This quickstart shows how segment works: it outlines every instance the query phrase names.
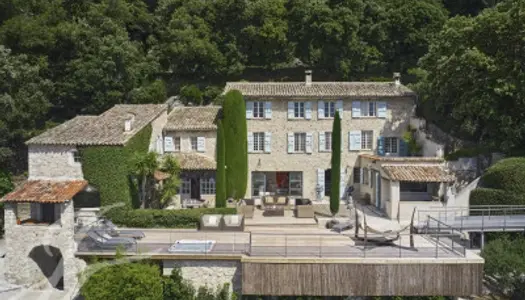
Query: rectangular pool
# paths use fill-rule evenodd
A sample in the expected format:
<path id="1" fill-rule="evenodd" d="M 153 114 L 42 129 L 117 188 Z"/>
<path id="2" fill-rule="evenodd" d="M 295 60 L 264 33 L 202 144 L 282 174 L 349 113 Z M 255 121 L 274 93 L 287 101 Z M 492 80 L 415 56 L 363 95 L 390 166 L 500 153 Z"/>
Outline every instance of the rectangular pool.
<path id="1" fill-rule="evenodd" d="M 211 251 L 215 245 L 215 241 L 211 240 L 178 240 L 168 248 L 168 252 L 173 253 L 207 253 Z"/>

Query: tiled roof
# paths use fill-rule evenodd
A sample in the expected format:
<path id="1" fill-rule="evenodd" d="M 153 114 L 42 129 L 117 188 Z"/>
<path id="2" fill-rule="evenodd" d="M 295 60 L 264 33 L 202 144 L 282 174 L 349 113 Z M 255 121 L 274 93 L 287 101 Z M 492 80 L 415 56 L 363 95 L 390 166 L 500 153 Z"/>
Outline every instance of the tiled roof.
<path id="1" fill-rule="evenodd" d="M 220 116 L 221 110 L 220 106 L 198 106 L 194 107 L 177 107 L 169 114 L 168 121 L 165 127 L 166 130 L 216 130 L 217 127 L 216 122 Z"/>
<path id="2" fill-rule="evenodd" d="M 303 82 L 228 82 L 225 88 L 225 92 L 232 90 L 239 90 L 244 96 L 291 97 L 304 97 L 313 96 L 336 97 L 354 96 L 359 97 L 373 96 L 382 97 L 405 96 L 412 96 L 416 94 L 407 87 L 403 85 L 396 86 L 395 82 L 314 82 L 310 85 L 307 85 Z"/>
<path id="3" fill-rule="evenodd" d="M 196 153 L 174 153 L 173 156 L 177 158 L 181 170 L 216 170 L 216 164 L 215 160 L 209 157 Z"/>
<path id="4" fill-rule="evenodd" d="M 388 166 L 382 166 L 382 168 L 390 179 L 394 181 L 426 182 L 451 182 L 455 180 L 455 177 L 452 175 L 447 173 L 443 167 L 439 165 L 390 165 Z"/>
<path id="5" fill-rule="evenodd" d="M 36 180 L 32 180 L 26 182 L 19 188 L 5 196 L 2 200 L 2 202 L 22 202 L 45 203 L 62 203 L 72 199 L 76 194 L 84 189 L 88 184 L 88 182 L 84 180 L 62 181 Z"/>
<path id="6" fill-rule="evenodd" d="M 370 154 L 360 154 L 360 157 L 368 159 L 373 160 L 388 162 L 430 162 L 434 163 L 439 162 L 443 162 L 445 158 L 437 157 L 403 157 L 385 156 L 381 156 Z"/>
<path id="7" fill-rule="evenodd" d="M 27 144 L 75 145 L 123 145 L 137 133 L 156 118 L 167 109 L 167 105 L 147 104 L 141 105 L 117 105 L 98 116 L 78 116 L 41 134 L 27 141 Z M 133 115 L 133 123 L 129 132 L 124 132 L 124 123 Z"/>

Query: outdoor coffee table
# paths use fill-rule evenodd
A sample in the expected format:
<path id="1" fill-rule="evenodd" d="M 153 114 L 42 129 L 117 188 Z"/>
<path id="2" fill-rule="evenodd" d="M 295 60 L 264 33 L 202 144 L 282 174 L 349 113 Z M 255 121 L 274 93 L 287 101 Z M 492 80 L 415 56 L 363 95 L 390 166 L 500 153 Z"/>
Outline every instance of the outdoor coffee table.
<path id="1" fill-rule="evenodd" d="M 264 209 L 263 216 L 284 216 L 284 206 L 280 205 L 268 205 L 270 206 L 265 206 Z"/>

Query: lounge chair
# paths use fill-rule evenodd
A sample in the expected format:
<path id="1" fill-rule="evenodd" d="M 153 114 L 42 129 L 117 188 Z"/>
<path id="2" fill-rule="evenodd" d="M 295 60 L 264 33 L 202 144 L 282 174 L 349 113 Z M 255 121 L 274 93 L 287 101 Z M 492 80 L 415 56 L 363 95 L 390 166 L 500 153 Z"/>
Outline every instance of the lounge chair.
<path id="1" fill-rule="evenodd" d="M 221 226 L 222 230 L 227 231 L 244 231 L 244 217 L 241 215 L 224 215 L 221 220 Z"/>
<path id="2" fill-rule="evenodd" d="M 115 250 L 119 247 L 123 247 L 127 250 L 137 249 L 137 244 L 136 240 L 132 238 L 122 237 L 112 237 L 108 234 L 103 231 L 95 230 L 92 229 L 87 232 L 88 237 L 90 237 L 95 243 L 98 248 Z"/>
<path id="3" fill-rule="evenodd" d="M 243 199 L 238 207 L 237 205 L 237 213 L 244 216 L 246 218 L 253 218 L 254 214 L 254 210 L 255 208 L 253 199 L 244 199 L 244 201 Z"/>
<path id="4" fill-rule="evenodd" d="M 139 230 L 123 230 L 118 228 L 111 220 L 107 219 L 102 219 L 101 221 L 102 225 L 106 228 L 108 233 L 113 237 L 129 237 L 137 239 L 141 239 L 145 237 L 145 233 Z"/>
<path id="5" fill-rule="evenodd" d="M 199 230 L 204 231 L 220 231 L 222 222 L 221 223 L 222 215 L 218 215 L 204 214 L 206 215 L 201 215 L 199 225 Z"/>

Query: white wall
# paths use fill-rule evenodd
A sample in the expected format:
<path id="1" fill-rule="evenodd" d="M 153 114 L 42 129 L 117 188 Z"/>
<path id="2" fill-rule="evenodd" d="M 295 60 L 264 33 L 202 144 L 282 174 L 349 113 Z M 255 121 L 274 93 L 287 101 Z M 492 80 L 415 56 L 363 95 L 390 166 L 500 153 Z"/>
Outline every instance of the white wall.
<path id="1" fill-rule="evenodd" d="M 30 180 L 69 179 L 83 179 L 83 176 L 81 163 L 75 163 L 73 160 L 73 155 L 72 151 L 76 150 L 75 146 L 38 145 L 29 145 L 28 150 L 28 158 L 29 178 Z"/>
<path id="2" fill-rule="evenodd" d="M 168 113 L 166 109 L 165 111 L 160 114 L 151 124 L 152 128 L 152 133 L 151 133 L 149 149 L 150 152 L 158 150 L 157 149 L 157 138 L 161 137 L 160 138 L 162 142 L 162 135 L 163 129 L 165 126 L 167 122 L 168 117 Z"/>

